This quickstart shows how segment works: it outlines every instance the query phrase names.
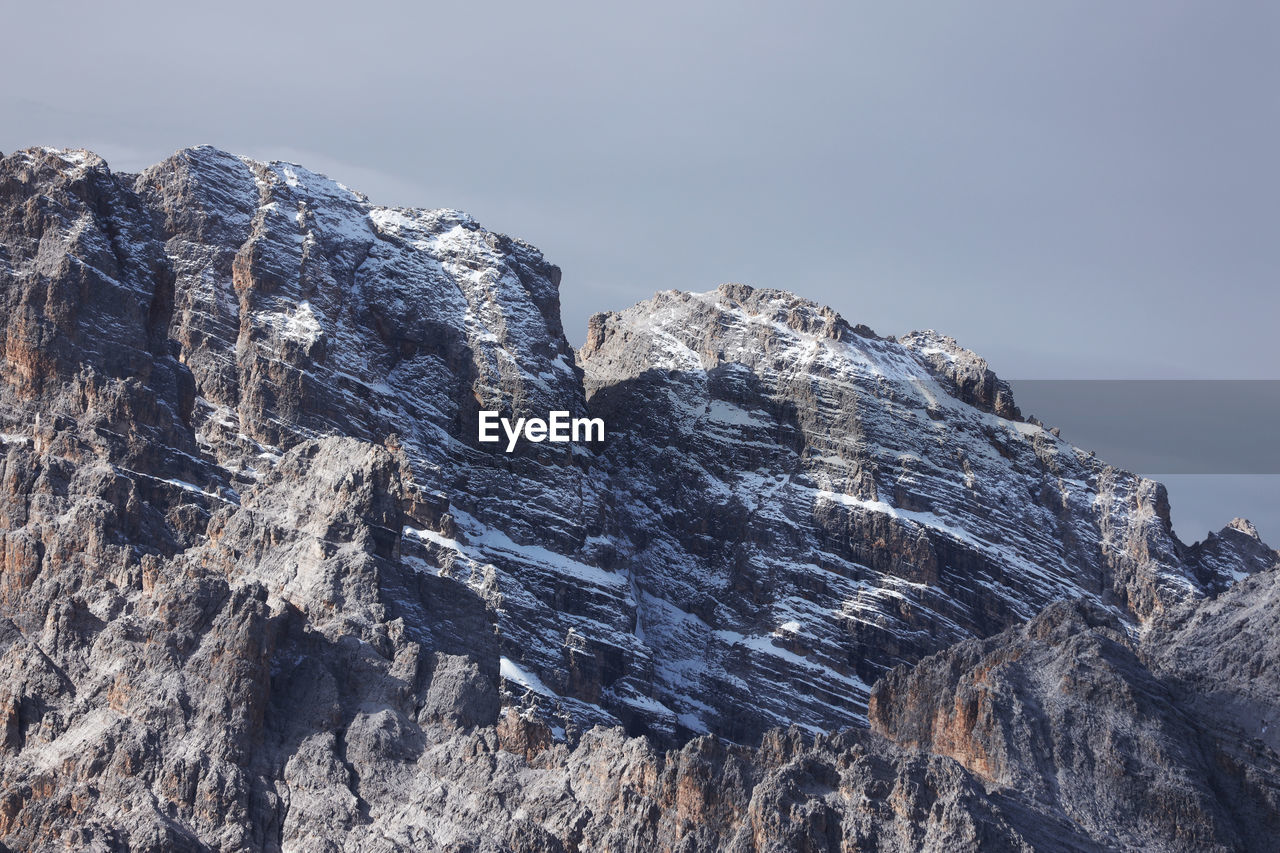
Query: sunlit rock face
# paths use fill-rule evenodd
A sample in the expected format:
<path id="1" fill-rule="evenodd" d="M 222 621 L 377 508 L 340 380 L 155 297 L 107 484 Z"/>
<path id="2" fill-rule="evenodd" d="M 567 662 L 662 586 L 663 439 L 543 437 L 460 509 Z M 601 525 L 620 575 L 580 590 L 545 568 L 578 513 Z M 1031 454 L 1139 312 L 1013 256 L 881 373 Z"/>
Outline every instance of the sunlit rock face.
<path id="1" fill-rule="evenodd" d="M 575 354 L 559 323 L 559 270 L 526 243 L 486 231 L 460 211 L 391 209 L 295 164 L 259 163 L 205 147 L 185 150 L 138 175 L 115 174 L 92 153 L 35 148 L 0 158 L 0 554 L 0 843 L 12 849 L 524 850 L 1085 848 L 1154 837 L 1166 849 L 1247 848 L 1275 816 L 1270 724 L 1257 718 L 1280 691 L 1262 659 L 1273 619 L 1275 554 L 1243 520 L 1191 548 L 1173 537 L 1163 487 L 1109 466 L 1020 417 L 1009 390 L 979 357 L 934 331 L 887 339 L 788 293 L 728 285 L 707 294 L 664 293 L 625 312 L 593 317 L 586 346 Z M 1010 661 L 1025 648 L 1061 669 L 1078 697 L 1109 684 L 1105 717 L 1044 712 L 1058 745 L 1090 742 L 1090 761 L 1174 772 L 1177 791 L 1085 816 L 1078 789 L 1052 789 L 1038 740 L 1002 723 L 1035 719 L 1058 686 L 1019 672 L 970 719 L 954 703 L 984 685 L 981 660 Z M 602 418 L 604 442 L 480 442 L 479 412 L 510 418 Z M 1119 734 L 1181 739 L 1184 725 L 1199 726 L 1200 765 L 1181 748 L 1126 747 Z M 1187 831 L 1142 834 L 1170 811 Z M 1234 792 L 1260 804 L 1248 813 L 1222 805 Z M 1099 638 L 1073 658 L 1072 632 Z M 1173 705 L 1183 718 L 1149 721 Z"/>

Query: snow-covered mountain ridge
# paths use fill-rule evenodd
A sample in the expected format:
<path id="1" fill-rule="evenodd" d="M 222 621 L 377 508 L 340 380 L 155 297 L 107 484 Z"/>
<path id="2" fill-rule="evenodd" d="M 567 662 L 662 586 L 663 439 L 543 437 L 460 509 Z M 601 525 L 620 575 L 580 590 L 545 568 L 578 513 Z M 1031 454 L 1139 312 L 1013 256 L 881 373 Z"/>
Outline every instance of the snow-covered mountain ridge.
<path id="1" fill-rule="evenodd" d="M 464 213 L 386 208 L 298 165 L 256 162 L 205 147 L 185 150 L 136 176 L 115 174 L 94 154 L 34 149 L 4 157 L 0 178 L 0 260 L 6 327 L 3 396 L 6 671 L 11 675 L 7 778 L 29 785 L 52 766 L 71 767 L 69 786 L 102 774 L 76 761 L 119 763 L 108 800 L 147 808 L 163 789 L 192 835 L 228 847 L 310 837 L 308 827 L 371 825 L 372 779 L 395 791 L 392 753 L 423 761 L 424 731 L 511 723 L 496 736 L 517 753 L 574 747 L 599 723 L 676 748 L 703 734 L 752 745 L 780 725 L 813 734 L 867 725 L 873 687 L 885 674 L 966 641 L 1015 629 L 1057 599 L 1083 599 L 1134 641 L 1277 561 L 1243 522 L 1192 548 L 1173 536 L 1163 487 L 1108 465 L 1019 415 L 1010 391 L 979 357 L 933 331 L 886 339 L 787 292 L 726 285 L 705 294 L 666 292 L 620 313 L 596 315 L 580 352 L 569 347 L 559 320 L 559 271 L 529 244 L 486 231 Z M 520 443 L 512 453 L 477 440 L 479 411 L 537 417 L 555 409 L 607 422 L 603 444 Z"/>
<path id="2" fill-rule="evenodd" d="M 258 163 L 205 148 L 182 152 L 133 180 L 131 201 L 152 211 L 150 223 L 120 222 L 110 203 L 66 221 L 62 259 L 98 288 L 128 289 L 144 265 L 171 269 L 172 302 L 165 340 L 192 386 L 170 417 L 180 436 L 154 476 L 233 496 L 257 484 L 283 454 L 303 440 L 337 434 L 379 444 L 393 441 L 413 481 L 415 516 L 386 545 L 425 571 L 455 575 L 488 592 L 499 613 L 508 692 L 570 727 L 605 722 L 679 738 L 706 731 L 749 742 L 771 725 L 798 723 L 818 731 L 861 721 L 870 685 L 887 668 L 1027 619 L 1053 598 L 1088 595 L 1143 621 L 1159 610 L 1230 582 L 1231 556 L 1202 564 L 1172 536 L 1162 487 L 1104 464 L 1018 416 L 1010 393 L 979 357 L 933 331 L 886 340 L 794 295 L 730 284 L 707 294 L 664 293 L 623 313 L 593 317 L 586 346 L 575 356 L 559 326 L 558 272 L 529 245 L 485 231 L 464 213 L 379 208 L 354 191 L 294 164 Z M 605 417 L 611 434 L 604 451 L 536 444 L 507 461 L 476 440 L 479 410 L 533 416 L 556 408 Z M 46 153 L 30 162 L 66 181 L 110 181 L 105 165 L 90 154 Z M 89 315 L 74 329 L 89 346 L 120 319 Z M 308 594 L 296 579 L 260 577 L 283 602 Z M 17 275 L 40 278 L 39 256 Z M 151 234 L 118 236 L 151 225 Z"/>

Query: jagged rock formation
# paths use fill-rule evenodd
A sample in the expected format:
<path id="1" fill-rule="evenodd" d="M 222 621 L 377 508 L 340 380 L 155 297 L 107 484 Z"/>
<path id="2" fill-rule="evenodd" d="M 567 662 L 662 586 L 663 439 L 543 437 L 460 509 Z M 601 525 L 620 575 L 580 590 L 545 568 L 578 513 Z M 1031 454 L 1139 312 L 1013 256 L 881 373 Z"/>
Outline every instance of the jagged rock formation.
<path id="1" fill-rule="evenodd" d="M 1082 600 L 1056 602 L 1026 625 L 985 641 L 969 640 L 910 669 L 900 668 L 878 683 L 870 705 L 872 728 L 900 745 L 953 758 L 989 786 L 1019 791 L 1065 815 L 1089 835 L 1123 849 L 1262 850 L 1280 833 L 1280 762 L 1273 751 L 1248 743 L 1236 728 L 1225 725 L 1200 692 L 1180 685 L 1175 671 L 1162 678 L 1142 663 L 1143 651 L 1163 656 L 1171 653 L 1164 635 L 1147 635 L 1147 647 L 1130 639 L 1118 617 Z M 1182 653 L 1202 658 L 1205 651 L 1178 643 Z M 1245 679 L 1231 679 L 1237 690 Z"/>
<path id="2" fill-rule="evenodd" d="M 1140 622 L 1275 562 L 1254 531 L 1237 526 L 1190 550 L 1172 535 L 1164 487 L 1108 465 L 1041 427 L 1019 420 L 1010 392 L 975 355 L 935 333 L 914 333 L 897 342 L 848 325 L 831 311 L 785 293 L 728 285 L 711 294 L 664 293 L 628 311 L 596 317 L 581 355 L 590 403 L 616 430 L 605 455 L 628 567 L 640 592 L 638 617 L 657 664 L 654 695 L 701 731 L 709 728 L 737 740 L 751 740 L 771 725 L 798 723 L 815 731 L 859 721 L 873 680 L 899 663 L 914 661 L 966 637 L 990 635 L 1027 618 L 1054 599 L 1083 597 L 1116 607 Z"/>
<path id="3" fill-rule="evenodd" d="M 1190 548 L 1173 537 L 1163 487 L 1111 467 L 1019 416 L 1010 391 L 978 357 L 932 331 L 887 339 L 793 295 L 730 284 L 706 295 L 666 293 L 625 312 L 593 317 L 586 346 L 575 354 L 560 327 L 556 270 L 530 245 L 487 232 L 461 212 L 388 209 L 303 168 L 192 148 L 138 175 L 115 175 L 92 153 L 32 149 L 0 159 L 0 442 L 0 751 L 0 843 L 12 849 L 690 850 L 701 849 L 1262 849 L 1277 825 L 1274 645 L 1276 554 L 1241 520 Z M 512 455 L 475 440 L 480 409 L 527 417 L 556 409 L 605 417 L 610 433 L 603 446 L 523 443 Z"/>

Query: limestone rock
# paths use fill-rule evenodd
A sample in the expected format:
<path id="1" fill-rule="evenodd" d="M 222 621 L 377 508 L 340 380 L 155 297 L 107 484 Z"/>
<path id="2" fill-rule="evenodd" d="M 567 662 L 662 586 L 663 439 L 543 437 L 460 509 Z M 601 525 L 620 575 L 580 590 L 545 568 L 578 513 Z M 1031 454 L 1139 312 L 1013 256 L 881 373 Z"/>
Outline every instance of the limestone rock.
<path id="1" fill-rule="evenodd" d="M 631 310 L 593 317 L 586 346 L 575 354 L 559 324 L 559 271 L 529 244 L 487 231 L 460 211 L 391 209 L 295 164 L 256 162 L 204 147 L 185 150 L 136 176 L 117 175 L 91 152 L 29 148 L 0 160 L 0 850 L 935 850 L 1264 849 L 1276 833 L 1275 553 L 1242 521 L 1191 547 L 1173 537 L 1163 487 L 1100 462 L 1018 415 L 1010 394 L 979 357 L 934 332 L 887 339 L 790 293 L 730 284 L 708 294 L 664 293 Z M 607 420 L 603 445 L 524 443 L 511 455 L 476 439 L 481 409 L 519 418 L 560 410 Z"/>

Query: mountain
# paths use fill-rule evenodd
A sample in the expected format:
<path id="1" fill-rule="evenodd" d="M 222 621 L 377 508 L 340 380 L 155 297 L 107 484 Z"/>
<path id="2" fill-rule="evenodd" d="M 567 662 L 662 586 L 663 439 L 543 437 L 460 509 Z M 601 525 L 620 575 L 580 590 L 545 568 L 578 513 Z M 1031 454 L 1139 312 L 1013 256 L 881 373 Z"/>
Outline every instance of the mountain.
<path id="1" fill-rule="evenodd" d="M 277 850 L 1265 849 L 1280 828 L 1275 702 L 1276 555 L 1243 520 L 1190 547 L 1173 535 L 1163 486 L 1108 465 L 1019 414 L 1011 391 L 978 356 L 935 331 L 885 338 L 787 292 L 728 285 L 706 294 L 665 292 L 624 312 L 594 316 L 580 352 L 569 346 L 559 319 L 559 271 L 529 244 L 489 232 L 460 211 L 391 209 L 295 164 L 260 163 L 201 146 L 135 175 L 117 174 L 91 152 L 30 149 L 0 159 L 0 277 L 5 335 L 0 394 L 3 572 L 0 576 L 0 842 L 10 849 Z M 561 411 L 606 422 L 604 442 L 491 444 L 477 440 L 480 411 L 527 419 Z"/>

